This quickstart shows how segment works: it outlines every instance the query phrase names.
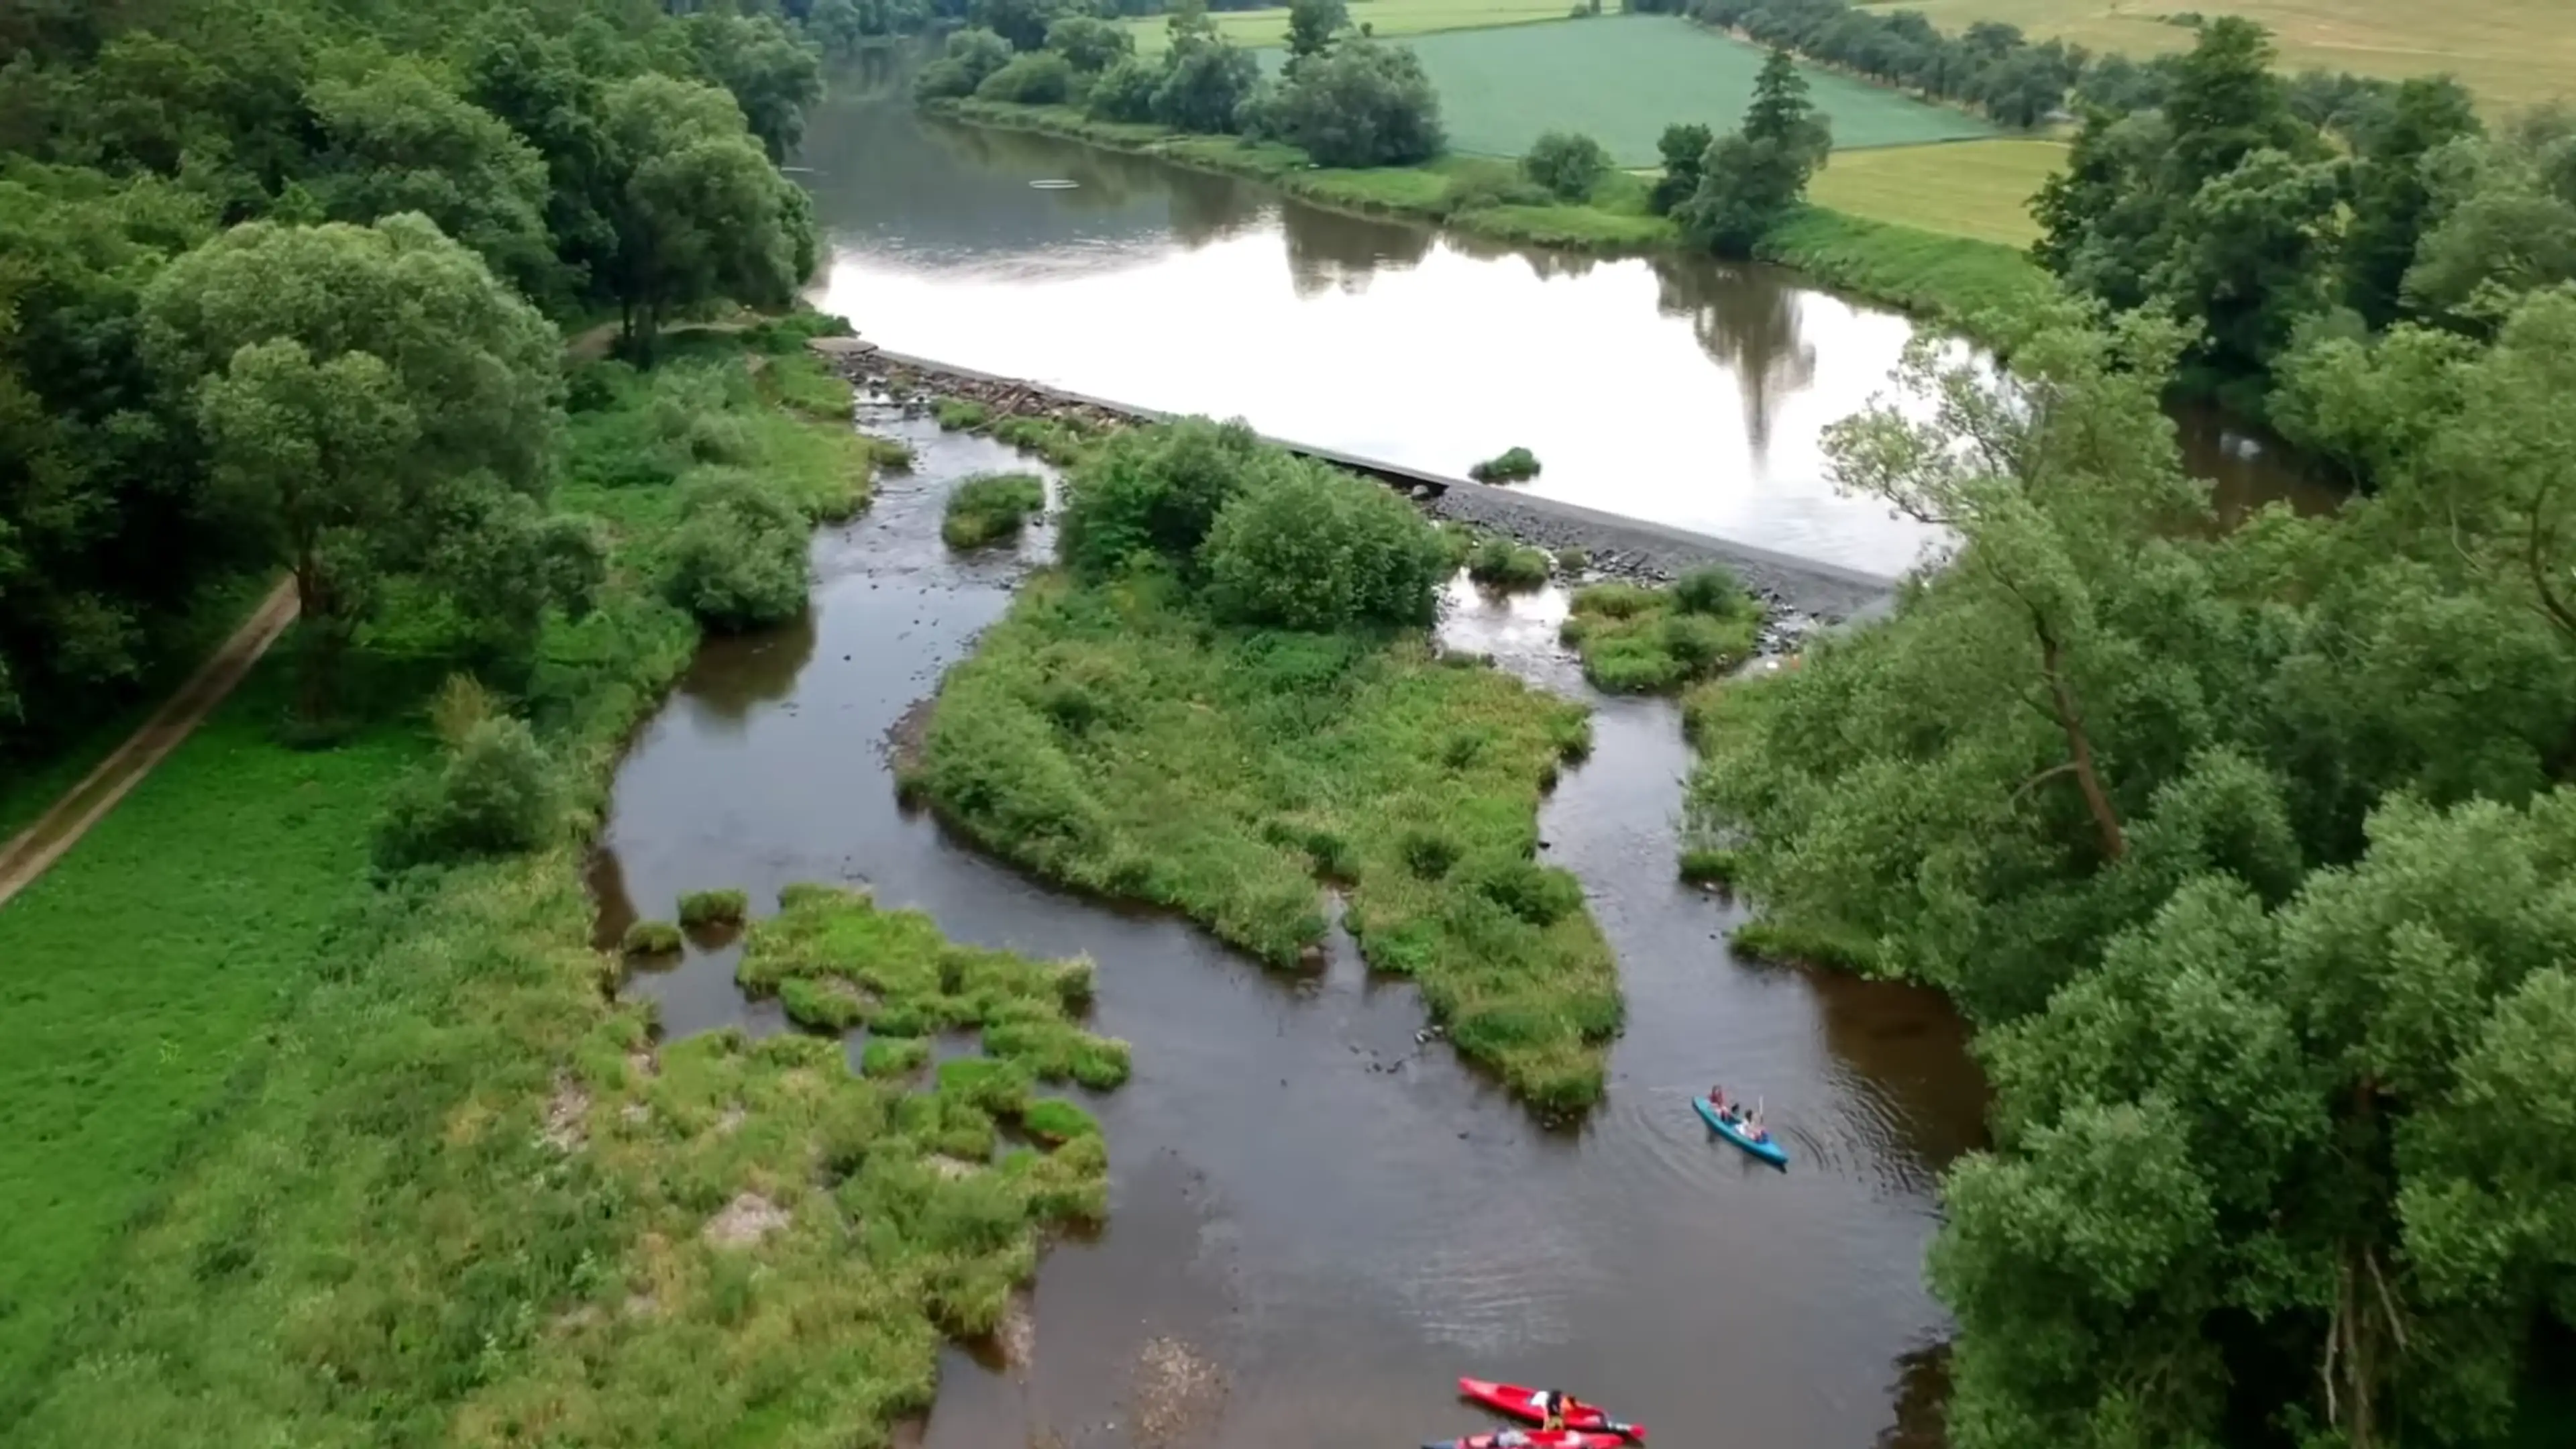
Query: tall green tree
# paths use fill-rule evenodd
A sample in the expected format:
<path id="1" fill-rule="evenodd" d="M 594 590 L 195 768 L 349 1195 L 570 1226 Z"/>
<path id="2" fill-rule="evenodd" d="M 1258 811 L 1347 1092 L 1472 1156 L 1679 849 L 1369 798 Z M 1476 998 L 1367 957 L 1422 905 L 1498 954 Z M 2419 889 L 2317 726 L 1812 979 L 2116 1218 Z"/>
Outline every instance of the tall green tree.
<path id="1" fill-rule="evenodd" d="M 553 243 L 543 218 L 550 194 L 546 162 L 503 121 L 459 96 L 415 64 L 400 61 L 373 70 L 362 82 L 321 81 L 312 90 L 312 107 L 325 144 L 311 189 L 331 219 L 364 223 L 407 211 L 424 214 L 532 297 L 562 299 L 567 291 L 557 280 Z"/>
<path id="2" fill-rule="evenodd" d="M 1786 49 L 1774 49 L 1765 60 L 1741 129 L 1713 141 L 1703 157 L 1697 191 L 1672 211 L 1685 236 L 1697 245 L 1730 256 L 1748 255 L 1754 243 L 1802 202 L 1810 177 L 1825 164 L 1831 145 L 1829 125 L 1811 102 L 1808 85 Z"/>
<path id="3" fill-rule="evenodd" d="M 1291 58 L 1304 58 L 1321 54 L 1331 45 L 1334 36 L 1351 23 L 1345 0 L 1292 0 L 1289 9 L 1286 36 L 1287 47 Z"/>
<path id="4" fill-rule="evenodd" d="M 806 114 L 822 95 L 821 65 L 814 50 L 772 17 L 703 13 L 688 19 L 686 33 L 703 74 L 733 95 L 753 135 L 759 138 L 770 162 L 782 162 L 802 138 Z"/>
<path id="5" fill-rule="evenodd" d="M 302 707 L 311 715 L 328 712 L 338 658 L 398 577 L 451 583 L 441 565 L 482 555 L 543 552 L 523 538 L 548 481 L 548 457 L 560 418 L 559 337 L 552 326 L 425 217 L 404 214 L 371 227 L 242 225 L 177 261 L 153 283 L 146 301 L 153 355 L 173 383 L 190 391 L 213 454 L 220 507 L 252 525 L 294 575 L 309 637 Z"/>
<path id="6" fill-rule="evenodd" d="M 2381 329 L 2395 322 L 2403 311 L 2403 283 L 2425 232 L 2435 219 L 2436 199 L 2426 174 L 2428 157 L 2439 147 L 2482 132 L 2468 91 L 2448 77 L 2410 79 L 2399 86 L 2386 117 L 2364 136 L 2351 168 L 2351 217 L 2343 251 L 2344 297 L 2370 328 Z"/>
<path id="7" fill-rule="evenodd" d="M 606 284 L 621 305 L 624 336 L 635 355 L 650 361 L 662 320 L 672 309 L 723 298 L 754 305 L 784 305 L 813 268 L 815 241 L 809 205 L 803 193 L 780 175 L 746 129 L 741 113 L 727 92 L 657 74 L 621 81 L 604 96 L 604 128 L 611 165 L 610 217 L 618 247 Z"/>

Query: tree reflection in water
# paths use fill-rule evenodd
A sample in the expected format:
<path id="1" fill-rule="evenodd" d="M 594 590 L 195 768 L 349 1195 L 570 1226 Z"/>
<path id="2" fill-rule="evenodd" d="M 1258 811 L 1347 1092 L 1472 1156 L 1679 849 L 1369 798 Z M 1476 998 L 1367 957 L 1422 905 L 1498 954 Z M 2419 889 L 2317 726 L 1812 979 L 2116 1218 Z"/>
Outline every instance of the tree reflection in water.
<path id="1" fill-rule="evenodd" d="M 1416 224 L 1371 218 L 1327 210 L 1292 201 L 1281 202 L 1281 221 L 1294 294 L 1303 300 L 1332 289 L 1354 296 L 1365 292 L 1373 276 L 1381 270 L 1400 271 L 1415 267 L 1427 256 L 1435 238 L 1431 229 Z"/>
<path id="2" fill-rule="evenodd" d="M 1740 397 L 1748 448 L 1757 469 L 1765 462 L 1775 407 L 1784 396 L 1804 390 L 1815 381 L 1816 351 L 1802 336 L 1799 292 L 1785 273 L 1763 266 L 1729 266 L 1694 258 L 1655 257 L 1652 262 L 1658 281 L 1658 308 L 1664 315 L 1686 317 L 1703 352 L 1734 376 Z"/>

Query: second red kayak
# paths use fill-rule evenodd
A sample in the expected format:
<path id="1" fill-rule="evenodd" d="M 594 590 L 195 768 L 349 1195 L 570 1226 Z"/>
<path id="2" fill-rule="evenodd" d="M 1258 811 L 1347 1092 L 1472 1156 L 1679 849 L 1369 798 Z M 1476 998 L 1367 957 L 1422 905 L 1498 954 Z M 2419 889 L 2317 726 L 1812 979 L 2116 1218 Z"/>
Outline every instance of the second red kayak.
<path id="1" fill-rule="evenodd" d="M 1534 1423 L 1542 1421 L 1543 1415 L 1538 1403 L 1540 1389 L 1463 1377 L 1458 1380 L 1460 1395 L 1503 1413 Z M 1606 1433 L 1610 1443 L 1644 1443 L 1648 1435 L 1644 1427 L 1613 1420 L 1603 1408 L 1574 1398 L 1566 1404 L 1565 1423 L 1567 1431 L 1593 1431 L 1597 1436 Z"/>
<path id="2" fill-rule="evenodd" d="M 1603 1434 L 1590 1428 L 1495 1428 L 1485 1434 L 1468 1434 L 1465 1439 L 1442 1439 L 1426 1445 L 1421 1449 L 1618 1449 L 1626 1441 L 1616 1434 Z"/>

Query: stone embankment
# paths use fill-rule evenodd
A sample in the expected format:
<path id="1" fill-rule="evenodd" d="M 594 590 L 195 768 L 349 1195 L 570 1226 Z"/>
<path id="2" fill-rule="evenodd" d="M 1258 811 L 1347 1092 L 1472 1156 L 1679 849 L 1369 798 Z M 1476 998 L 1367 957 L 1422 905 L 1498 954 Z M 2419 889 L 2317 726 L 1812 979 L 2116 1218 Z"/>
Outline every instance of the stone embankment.
<path id="1" fill-rule="evenodd" d="M 1432 517 L 1504 536 L 1554 553 L 1575 548 L 1589 556 L 1585 578 L 1624 578 L 1657 584 L 1713 562 L 1730 568 L 1767 606 L 1761 653 L 1789 653 L 1808 630 L 1872 614 L 1890 602 L 1894 580 L 1465 479 L 1450 479 L 1290 440 L 1272 439 L 1290 450 L 1372 474 L 1405 491 Z M 855 384 L 909 399 L 954 398 L 981 404 L 992 416 L 1031 416 L 1057 420 L 1087 430 L 1165 419 L 1155 411 L 887 351 L 857 338 L 821 338 L 811 344 Z"/>

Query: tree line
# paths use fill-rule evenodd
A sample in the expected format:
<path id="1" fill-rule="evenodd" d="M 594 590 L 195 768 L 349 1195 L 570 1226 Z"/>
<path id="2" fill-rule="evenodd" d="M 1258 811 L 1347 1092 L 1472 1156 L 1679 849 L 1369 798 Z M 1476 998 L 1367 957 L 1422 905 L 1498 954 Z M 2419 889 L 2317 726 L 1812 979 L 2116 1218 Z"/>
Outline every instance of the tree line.
<path id="1" fill-rule="evenodd" d="M 1931 1279 L 1959 1320 L 1948 1431 L 1958 1449 L 2120 1444 L 2313 1449 L 2502 1444 L 2564 1361 L 2576 1317 L 2576 693 L 2576 311 L 2574 145 L 2555 113 L 2487 132 L 2450 81 L 2408 81 L 2387 113 L 2333 147 L 2296 111 L 2259 30 L 2213 21 L 2157 109 L 2090 120 L 2069 169 L 2041 199 L 2041 252 L 2068 292 L 1993 326 L 2010 381 L 1922 341 L 1908 356 L 1897 399 L 1834 428 L 1827 449 L 1839 484 L 1947 531 L 1942 567 L 1905 585 L 1891 621 L 1817 646 L 1781 681 L 1700 699 L 1693 827 L 1764 913 L 1754 943 L 1939 985 L 1972 1017 L 1995 1088 L 1994 1146 L 1950 1171 Z M 2213 373 L 2261 387 L 2276 420 L 2372 485 L 2332 516 L 2300 518 L 2277 506 L 2228 531 L 2180 464 L 2167 396 Z"/>
<path id="2" fill-rule="evenodd" d="M 599 566 L 597 539 L 544 507 L 562 415 L 559 323 L 604 312 L 618 318 L 628 354 L 648 363 L 667 317 L 716 298 L 784 304 L 814 266 L 816 241 L 806 198 L 777 171 L 821 85 L 814 49 L 781 18 L 549 0 L 436 0 L 363 10 L 314 0 L 172 0 L 168 3 L 14 7 L 0 35 L 0 387 L 0 757 L 67 738 L 141 686 L 202 583 L 227 572 L 281 565 L 294 571 L 320 689 L 332 655 L 405 578 L 467 597 L 492 628 L 529 630 L 546 607 L 578 597 Z"/>
<path id="3" fill-rule="evenodd" d="M 1167 22 L 1171 44 L 1154 60 L 1137 57 L 1128 31 L 1095 15 L 1042 0 L 976 0 L 978 24 L 948 36 L 942 55 L 916 76 L 916 93 L 926 99 L 974 98 L 1015 104 L 1075 105 L 1095 120 L 1163 125 L 1184 132 L 1280 141 L 1298 147 L 1319 165 L 1341 167 L 1402 166 L 1429 160 L 1444 146 L 1437 94 L 1412 50 L 1375 41 L 1351 21 L 1344 0 L 1294 0 L 1284 35 L 1289 55 L 1277 79 L 1265 78 L 1252 52 L 1225 39 L 1196 0 L 1173 7 Z"/>

